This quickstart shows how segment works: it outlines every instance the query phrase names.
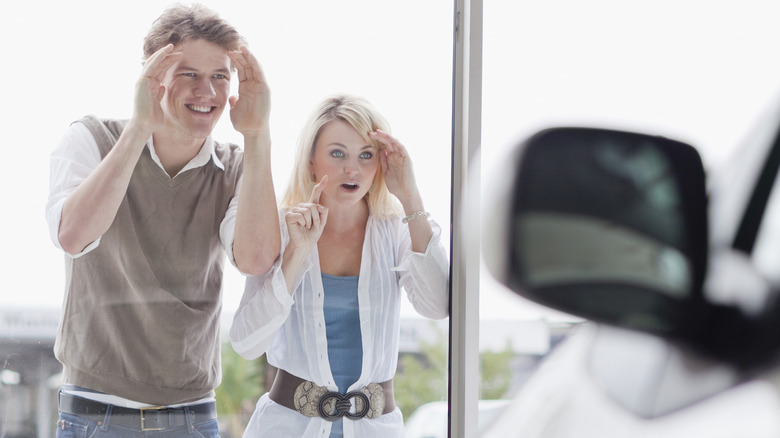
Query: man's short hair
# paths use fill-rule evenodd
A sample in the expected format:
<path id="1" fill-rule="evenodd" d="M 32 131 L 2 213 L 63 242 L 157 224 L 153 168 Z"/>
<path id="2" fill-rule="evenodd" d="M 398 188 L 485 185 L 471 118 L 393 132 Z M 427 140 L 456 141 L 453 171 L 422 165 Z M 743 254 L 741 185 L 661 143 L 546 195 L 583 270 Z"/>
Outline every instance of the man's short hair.
<path id="1" fill-rule="evenodd" d="M 160 49 L 171 43 L 176 45 L 188 40 L 201 39 L 218 45 L 228 50 L 238 50 L 245 41 L 235 28 L 215 12 L 204 6 L 199 4 L 188 6 L 181 4 L 176 4 L 165 10 L 154 22 L 144 41 L 144 60 Z"/>

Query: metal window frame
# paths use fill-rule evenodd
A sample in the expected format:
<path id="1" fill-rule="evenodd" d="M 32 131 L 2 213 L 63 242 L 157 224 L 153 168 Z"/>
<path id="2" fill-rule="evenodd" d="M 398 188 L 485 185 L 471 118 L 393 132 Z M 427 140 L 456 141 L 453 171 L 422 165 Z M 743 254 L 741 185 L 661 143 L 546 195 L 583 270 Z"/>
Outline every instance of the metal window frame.
<path id="1" fill-rule="evenodd" d="M 477 436 L 478 405 L 480 376 L 479 369 L 479 309 L 480 245 L 479 232 L 466 233 L 466 230 L 480 230 L 480 167 L 482 80 L 482 22 L 483 0 L 454 0 L 453 71 L 453 93 L 451 215 L 451 263 L 450 268 L 451 290 L 449 348 L 449 409 L 448 428 L 449 436 L 461 438 Z"/>

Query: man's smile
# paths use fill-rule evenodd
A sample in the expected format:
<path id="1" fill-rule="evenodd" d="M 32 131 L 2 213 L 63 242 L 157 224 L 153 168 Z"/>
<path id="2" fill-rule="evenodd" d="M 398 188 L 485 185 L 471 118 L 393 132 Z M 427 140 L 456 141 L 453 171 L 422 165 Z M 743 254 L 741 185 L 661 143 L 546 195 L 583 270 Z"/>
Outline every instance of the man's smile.
<path id="1" fill-rule="evenodd" d="M 201 106 L 189 104 L 185 106 L 191 110 L 200 113 L 208 113 L 212 111 L 217 107 L 211 106 Z"/>

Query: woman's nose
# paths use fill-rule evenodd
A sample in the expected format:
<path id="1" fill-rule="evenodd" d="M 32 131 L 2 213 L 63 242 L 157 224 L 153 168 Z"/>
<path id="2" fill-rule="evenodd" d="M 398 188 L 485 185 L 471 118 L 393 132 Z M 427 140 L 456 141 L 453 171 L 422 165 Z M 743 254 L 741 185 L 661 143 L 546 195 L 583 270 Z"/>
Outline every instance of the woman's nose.
<path id="1" fill-rule="evenodd" d="M 349 175 L 352 175 L 357 173 L 358 169 L 358 165 L 349 159 L 345 164 L 344 167 L 344 172 Z"/>

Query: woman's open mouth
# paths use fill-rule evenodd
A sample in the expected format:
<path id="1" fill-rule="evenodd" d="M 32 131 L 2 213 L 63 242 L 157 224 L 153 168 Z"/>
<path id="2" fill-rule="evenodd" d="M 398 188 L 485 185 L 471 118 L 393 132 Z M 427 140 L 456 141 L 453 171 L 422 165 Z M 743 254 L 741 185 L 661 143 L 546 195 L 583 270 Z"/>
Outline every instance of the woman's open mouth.
<path id="1" fill-rule="evenodd" d="M 350 191 L 356 191 L 359 189 L 359 185 L 355 183 L 345 183 L 340 186 L 345 190 Z"/>

